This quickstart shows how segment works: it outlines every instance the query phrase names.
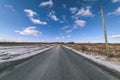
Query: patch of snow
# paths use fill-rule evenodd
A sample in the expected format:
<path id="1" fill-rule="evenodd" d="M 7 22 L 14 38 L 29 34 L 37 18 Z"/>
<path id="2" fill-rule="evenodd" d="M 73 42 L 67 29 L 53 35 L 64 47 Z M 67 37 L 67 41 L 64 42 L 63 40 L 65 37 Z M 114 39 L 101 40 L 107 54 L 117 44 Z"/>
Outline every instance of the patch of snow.
<path id="1" fill-rule="evenodd" d="M 89 59 L 90 59 L 95 62 L 101 65 L 105 66 L 109 68 L 117 71 L 120 72 L 120 64 L 117 64 L 113 61 L 108 61 L 107 62 L 106 57 L 102 56 L 95 56 L 83 53 L 80 52 L 76 50 L 66 46 L 64 46 L 64 47 L 73 51 Z"/>
<path id="2" fill-rule="evenodd" d="M 53 47 L 55 46 L 8 46 L 6 47 L 0 46 L 0 63 L 11 61 L 13 61 L 26 58 L 33 56 L 40 53 Z"/>

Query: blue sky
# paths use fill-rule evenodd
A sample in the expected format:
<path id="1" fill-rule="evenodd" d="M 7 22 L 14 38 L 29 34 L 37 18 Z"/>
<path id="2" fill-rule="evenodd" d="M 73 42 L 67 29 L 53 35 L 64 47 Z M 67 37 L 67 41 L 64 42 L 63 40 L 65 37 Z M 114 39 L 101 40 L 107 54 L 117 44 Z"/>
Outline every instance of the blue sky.
<path id="1" fill-rule="evenodd" d="M 115 42 L 119 43 L 120 41 L 120 0 L 23 0 L 25 1 L 19 0 L 1 0 L 0 5 L 0 41 L 35 41 L 50 42 L 59 41 L 72 42 L 70 41 L 79 42 L 104 42 L 104 36 L 102 23 L 101 19 L 100 8 L 100 3 L 101 5 L 102 3 L 105 16 L 106 23 L 107 27 L 108 41 L 113 43 Z"/>

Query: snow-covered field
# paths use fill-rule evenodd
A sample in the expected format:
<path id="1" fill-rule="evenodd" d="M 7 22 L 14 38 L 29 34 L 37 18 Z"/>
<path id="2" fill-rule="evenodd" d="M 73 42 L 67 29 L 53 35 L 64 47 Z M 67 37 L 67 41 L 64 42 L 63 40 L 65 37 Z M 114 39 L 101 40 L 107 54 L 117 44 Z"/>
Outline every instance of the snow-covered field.
<path id="1" fill-rule="evenodd" d="M 32 56 L 33 55 L 37 54 L 44 50 L 51 48 L 50 46 L 0 46 L 0 62 L 4 62 L 9 61 L 20 59 Z"/>
<path id="2" fill-rule="evenodd" d="M 115 62 L 116 61 L 110 61 L 105 58 L 107 57 L 101 56 L 96 56 L 88 54 L 82 53 L 76 50 L 66 46 L 63 47 L 67 47 L 65 48 L 69 49 L 87 58 L 90 59 L 95 62 L 101 65 L 106 66 L 106 67 L 114 70 L 120 72 L 120 64 Z"/>

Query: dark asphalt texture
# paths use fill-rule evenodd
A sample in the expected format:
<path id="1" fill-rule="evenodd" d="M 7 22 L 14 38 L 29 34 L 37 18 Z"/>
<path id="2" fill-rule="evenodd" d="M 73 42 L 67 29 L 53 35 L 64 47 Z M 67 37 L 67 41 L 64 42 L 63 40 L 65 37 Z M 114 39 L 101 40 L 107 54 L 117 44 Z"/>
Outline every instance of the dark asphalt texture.
<path id="1" fill-rule="evenodd" d="M 0 80 L 120 80 L 114 77 L 107 72 L 104 71 L 98 67 L 94 65 L 88 61 L 84 58 L 80 56 L 68 49 L 62 46 L 57 46 L 53 48 L 44 52 L 40 53 L 40 54 L 35 56 L 21 64 L 18 65 L 11 69 L 5 71 L 1 74 L 0 75 Z"/>

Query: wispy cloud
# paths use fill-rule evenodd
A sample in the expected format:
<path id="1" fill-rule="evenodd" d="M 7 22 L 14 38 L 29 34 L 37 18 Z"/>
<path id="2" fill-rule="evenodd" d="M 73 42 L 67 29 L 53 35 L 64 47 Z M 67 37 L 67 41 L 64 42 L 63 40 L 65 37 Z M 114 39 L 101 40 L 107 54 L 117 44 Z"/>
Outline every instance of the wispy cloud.
<path id="1" fill-rule="evenodd" d="M 67 8 L 66 4 L 62 4 L 63 8 L 66 9 L 67 9 Z"/>
<path id="2" fill-rule="evenodd" d="M 4 7 L 10 9 L 11 11 L 15 11 L 14 7 L 13 6 L 9 4 L 5 4 Z"/>
<path id="3" fill-rule="evenodd" d="M 48 23 L 46 22 L 42 22 L 41 20 L 33 18 L 35 17 L 33 16 L 37 16 L 37 13 L 29 9 L 25 9 L 24 11 L 33 23 L 36 24 L 46 25 Z"/>
<path id="4" fill-rule="evenodd" d="M 82 0 L 84 1 L 88 1 L 93 2 L 97 0 Z"/>
<path id="5" fill-rule="evenodd" d="M 59 23 L 63 23 L 65 22 L 61 20 L 60 22 L 59 20 Z"/>
<path id="6" fill-rule="evenodd" d="M 77 20 L 75 21 L 74 22 L 74 29 L 78 28 L 79 27 L 84 27 L 86 25 L 86 21 L 82 20 Z"/>
<path id="7" fill-rule="evenodd" d="M 34 42 L 33 40 L 30 39 L 23 39 L 23 38 L 0 38 L 0 42 Z M 35 41 L 35 42 L 37 42 Z"/>
<path id="8" fill-rule="evenodd" d="M 119 7 L 113 12 L 108 13 L 108 15 L 120 15 L 120 7 Z"/>
<path id="9" fill-rule="evenodd" d="M 69 9 L 73 15 L 74 14 L 78 11 L 78 8 L 76 7 L 72 7 Z"/>
<path id="10" fill-rule="evenodd" d="M 93 16 L 93 14 L 90 10 L 91 8 L 92 7 L 88 6 L 85 8 L 81 8 L 76 14 L 76 16 L 85 16 L 86 17 Z"/>
<path id="11" fill-rule="evenodd" d="M 69 21 L 67 20 L 65 15 L 63 15 L 61 16 L 64 23 L 67 23 Z"/>
<path id="12" fill-rule="evenodd" d="M 14 31 L 22 35 L 28 35 L 37 36 L 43 33 L 35 29 L 37 28 L 33 26 L 31 26 L 29 27 L 28 27 L 21 31 L 18 30 Z"/>
<path id="13" fill-rule="evenodd" d="M 67 35 L 67 38 L 73 37 L 71 35 Z"/>
<path id="14" fill-rule="evenodd" d="M 69 28 L 69 26 L 64 26 L 63 25 L 62 30 L 65 30 Z"/>
<path id="15" fill-rule="evenodd" d="M 61 40 L 59 41 L 66 39 L 64 38 L 68 38 L 73 37 L 71 35 L 67 35 L 65 36 L 58 36 L 54 39 L 59 40 Z"/>
<path id="16" fill-rule="evenodd" d="M 115 34 L 117 35 L 113 35 L 108 38 L 120 38 L 120 34 Z"/>
<path id="17" fill-rule="evenodd" d="M 58 38 L 60 37 L 56 37 L 56 40 L 60 39 Z"/>
<path id="18" fill-rule="evenodd" d="M 47 6 L 52 7 L 53 5 L 53 1 L 51 0 L 48 1 L 40 3 L 41 4 L 38 6 L 42 7 L 40 6 L 44 7 Z"/>
<path id="19" fill-rule="evenodd" d="M 63 36 L 59 37 L 62 39 L 65 39 L 65 37 Z"/>
<path id="20" fill-rule="evenodd" d="M 69 29 L 70 30 L 66 30 L 67 33 L 71 33 L 73 31 Z"/>
<path id="21" fill-rule="evenodd" d="M 91 12 L 91 8 L 92 7 L 88 6 L 84 8 L 82 8 L 79 10 L 77 12 L 73 17 L 72 15 L 73 18 L 78 19 L 80 17 L 91 17 L 95 15 Z"/>
<path id="22" fill-rule="evenodd" d="M 56 40 L 66 39 L 65 38 L 64 36 L 60 36 L 55 38 L 57 39 Z"/>
<path id="23" fill-rule="evenodd" d="M 51 10 L 53 11 L 49 12 L 48 17 L 50 17 L 52 20 L 57 21 L 59 20 L 55 14 L 55 11 Z"/>
<path id="24" fill-rule="evenodd" d="M 112 0 L 113 3 L 119 2 L 120 0 Z"/>
<path id="25" fill-rule="evenodd" d="M 29 19 L 35 24 L 36 24 L 46 25 L 47 23 L 48 22 L 43 22 L 38 19 L 32 18 Z"/>

